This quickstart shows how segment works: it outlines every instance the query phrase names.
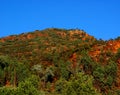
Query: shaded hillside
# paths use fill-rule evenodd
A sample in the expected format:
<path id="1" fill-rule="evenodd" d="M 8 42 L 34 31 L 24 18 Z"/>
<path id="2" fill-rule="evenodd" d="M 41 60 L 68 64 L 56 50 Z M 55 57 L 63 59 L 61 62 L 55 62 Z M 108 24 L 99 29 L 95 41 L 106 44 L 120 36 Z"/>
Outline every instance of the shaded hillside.
<path id="1" fill-rule="evenodd" d="M 9 86 L 13 86 L 17 88 L 22 87 L 18 85 L 23 81 L 24 81 L 28 80 L 25 78 L 35 75 L 38 79 L 39 80 L 37 84 L 38 86 L 36 91 L 41 91 L 48 94 L 45 95 L 74 95 L 72 94 L 68 93 L 70 89 L 74 94 L 75 95 L 87 95 L 87 90 L 89 94 L 90 95 L 89 90 L 91 93 L 91 95 L 100 95 L 100 93 L 103 95 L 111 95 L 110 93 L 114 94 L 115 95 L 119 95 L 120 91 L 120 41 L 119 36 L 117 39 L 108 41 L 98 40 L 84 32 L 84 31 L 76 29 L 64 30 L 66 29 L 48 28 L 50 29 L 41 30 L 41 31 L 37 30 L 33 32 L 25 33 L 18 35 L 14 35 L 3 38 L 0 39 L 0 55 L 1 71 L 4 72 L 0 74 L 0 83 L 1 87 L 9 85 Z M 85 88 L 81 88 L 83 84 L 82 84 L 84 81 Z M 23 78 L 18 77 L 19 73 Z M 89 84 L 85 82 L 84 78 L 86 78 L 86 80 Z M 72 82 L 76 80 L 76 83 Z M 77 89 L 80 87 L 81 90 Z M 84 77 L 81 79 L 82 75 Z M 62 89 L 65 87 L 67 89 Z M 61 84 L 65 84 L 66 85 L 61 85 Z M 77 88 L 73 87 L 77 86 Z M 5 71 L 8 70 L 7 72 Z M 80 85 L 78 84 L 81 83 Z"/>

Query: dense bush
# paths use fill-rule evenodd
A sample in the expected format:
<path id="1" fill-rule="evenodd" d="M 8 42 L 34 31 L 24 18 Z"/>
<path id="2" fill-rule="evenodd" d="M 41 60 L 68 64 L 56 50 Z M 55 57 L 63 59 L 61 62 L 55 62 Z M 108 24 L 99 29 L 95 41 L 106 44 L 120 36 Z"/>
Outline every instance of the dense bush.
<path id="1" fill-rule="evenodd" d="M 100 95 L 97 91 L 93 86 L 93 80 L 92 76 L 86 75 L 83 73 L 81 72 L 79 73 L 75 76 L 71 76 L 70 80 L 66 81 L 68 80 L 61 79 L 56 82 L 56 92 L 57 92 L 62 95 Z"/>
<path id="2" fill-rule="evenodd" d="M 40 92 L 38 90 L 38 78 L 35 76 L 31 76 L 31 77 L 22 82 L 19 83 L 18 87 L 11 87 L 13 86 L 5 87 L 0 87 L 0 95 L 41 95 L 39 94 Z"/>

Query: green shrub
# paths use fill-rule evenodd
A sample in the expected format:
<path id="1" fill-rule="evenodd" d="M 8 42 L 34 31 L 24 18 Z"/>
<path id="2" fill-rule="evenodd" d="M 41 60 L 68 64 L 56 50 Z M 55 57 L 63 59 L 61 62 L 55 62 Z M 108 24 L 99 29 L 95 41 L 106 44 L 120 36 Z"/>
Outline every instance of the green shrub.
<path id="1" fill-rule="evenodd" d="M 70 80 L 67 81 L 63 79 L 58 80 L 56 83 L 56 92 L 57 92 L 62 95 L 100 95 L 93 86 L 93 80 L 92 76 L 86 75 L 83 73 L 82 72 L 78 73 L 76 76 L 72 76 L 70 79 Z"/>
<path id="2" fill-rule="evenodd" d="M 27 79 L 23 82 L 19 83 L 17 91 L 17 95 L 39 95 L 38 86 L 38 78 L 35 76 L 31 76 L 31 77 Z"/>
<path id="3" fill-rule="evenodd" d="M 17 95 L 17 89 L 12 87 L 0 87 L 0 95 Z"/>

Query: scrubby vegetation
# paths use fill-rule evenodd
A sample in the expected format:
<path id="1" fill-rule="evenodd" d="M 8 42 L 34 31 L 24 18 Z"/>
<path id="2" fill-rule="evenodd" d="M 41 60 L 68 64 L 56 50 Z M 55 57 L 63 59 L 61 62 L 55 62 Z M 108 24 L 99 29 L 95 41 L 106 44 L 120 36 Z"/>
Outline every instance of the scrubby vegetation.
<path id="1" fill-rule="evenodd" d="M 49 28 L 41 31 L 37 30 L 33 32 L 25 33 L 18 35 L 14 35 L 3 38 L 0 38 L 0 95 L 119 95 L 120 93 L 120 41 L 119 37 L 114 40 L 105 41 L 103 40 L 98 40 L 81 30 L 75 29 L 66 30 L 66 29 Z"/>

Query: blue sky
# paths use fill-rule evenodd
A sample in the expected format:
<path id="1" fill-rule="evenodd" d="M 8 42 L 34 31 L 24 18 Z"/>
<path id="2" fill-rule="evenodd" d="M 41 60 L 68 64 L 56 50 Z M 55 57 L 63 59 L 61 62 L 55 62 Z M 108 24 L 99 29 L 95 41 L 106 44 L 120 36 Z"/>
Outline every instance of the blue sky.
<path id="1" fill-rule="evenodd" d="M 120 36 L 120 0 L 0 0 L 0 37 L 8 36 L 9 35 L 18 34 L 31 31 L 37 30 L 41 30 L 47 28 L 55 27 L 56 28 L 64 28 L 68 29 L 75 28 L 83 29 L 85 31 L 89 34 L 95 36 L 95 38 L 101 38 L 105 40 L 107 40 L 111 38 L 115 38 L 119 36 Z"/>

